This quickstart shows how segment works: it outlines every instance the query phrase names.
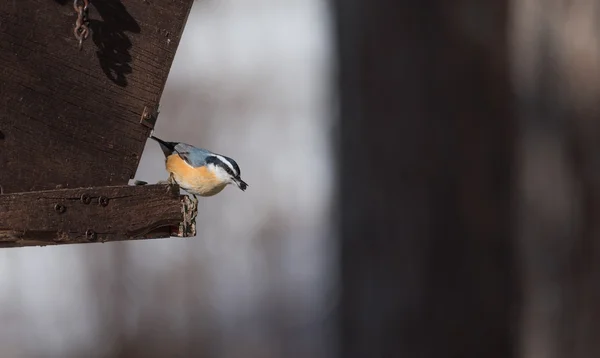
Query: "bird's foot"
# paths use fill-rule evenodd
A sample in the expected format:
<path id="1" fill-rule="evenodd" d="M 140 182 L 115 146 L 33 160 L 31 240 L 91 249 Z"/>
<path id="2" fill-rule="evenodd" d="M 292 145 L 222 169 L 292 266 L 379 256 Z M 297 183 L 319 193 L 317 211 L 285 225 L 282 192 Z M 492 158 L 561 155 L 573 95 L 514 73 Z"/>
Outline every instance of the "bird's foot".
<path id="1" fill-rule="evenodd" d="M 176 182 L 173 177 L 173 174 L 171 173 L 168 178 L 169 179 L 158 181 L 157 184 L 166 185 L 172 185 L 176 184 Z"/>

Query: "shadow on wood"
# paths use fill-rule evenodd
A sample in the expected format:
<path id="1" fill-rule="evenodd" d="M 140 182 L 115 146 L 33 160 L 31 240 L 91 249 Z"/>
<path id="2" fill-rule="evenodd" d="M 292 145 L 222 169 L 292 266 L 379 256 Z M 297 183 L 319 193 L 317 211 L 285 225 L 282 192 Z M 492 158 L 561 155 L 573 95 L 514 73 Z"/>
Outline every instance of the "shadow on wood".
<path id="1" fill-rule="evenodd" d="M 132 72 L 131 63 L 132 59 L 130 51 L 132 43 L 126 32 L 139 33 L 141 28 L 136 21 L 129 13 L 120 0 L 104 0 L 102 1 L 94 2 L 93 5 L 102 19 L 102 20 L 90 19 L 90 28 L 92 32 L 92 40 L 98 49 L 96 53 L 101 67 L 107 77 L 112 81 L 120 86 L 127 86 L 127 81 L 126 76 Z"/>

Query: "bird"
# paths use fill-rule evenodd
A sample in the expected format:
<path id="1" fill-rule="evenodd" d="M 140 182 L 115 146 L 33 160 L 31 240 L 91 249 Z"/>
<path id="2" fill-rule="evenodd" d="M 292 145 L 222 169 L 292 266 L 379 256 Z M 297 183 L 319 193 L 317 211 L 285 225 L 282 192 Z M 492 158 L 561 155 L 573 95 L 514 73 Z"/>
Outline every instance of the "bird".
<path id="1" fill-rule="evenodd" d="M 245 191 L 249 185 L 240 178 L 241 172 L 239 166 L 232 158 L 201 148 L 196 147 L 192 145 L 180 142 L 168 142 L 151 135 L 150 138 L 158 142 L 165 156 L 165 166 L 169 176 L 168 183 L 175 183 L 192 195 L 197 202 L 197 196 L 208 197 L 213 196 L 219 193 L 229 184 L 235 184 L 240 190 Z"/>

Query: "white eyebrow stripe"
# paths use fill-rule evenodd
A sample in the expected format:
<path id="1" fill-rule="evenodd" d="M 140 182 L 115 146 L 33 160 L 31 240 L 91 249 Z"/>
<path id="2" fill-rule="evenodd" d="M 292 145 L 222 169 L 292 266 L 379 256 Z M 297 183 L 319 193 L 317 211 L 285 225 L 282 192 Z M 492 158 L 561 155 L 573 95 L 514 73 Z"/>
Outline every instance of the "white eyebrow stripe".
<path id="1" fill-rule="evenodd" d="M 232 171 L 234 173 L 237 175 L 239 174 L 235 169 L 232 164 L 231 164 L 229 160 L 220 155 L 215 155 L 218 159 L 225 163 Z"/>

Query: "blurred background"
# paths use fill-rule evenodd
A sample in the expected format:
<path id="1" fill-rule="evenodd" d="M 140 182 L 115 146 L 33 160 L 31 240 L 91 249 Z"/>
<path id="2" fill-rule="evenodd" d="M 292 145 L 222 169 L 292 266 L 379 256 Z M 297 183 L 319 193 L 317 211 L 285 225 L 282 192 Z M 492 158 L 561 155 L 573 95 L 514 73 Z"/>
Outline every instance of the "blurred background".
<path id="1" fill-rule="evenodd" d="M 332 208 L 333 186 L 331 130 L 332 124 L 332 52 L 328 3 L 318 0 L 254 0 L 195 1 L 161 100 L 161 112 L 154 134 L 163 139 L 191 143 L 236 158 L 245 181 L 251 186 L 245 193 L 231 186 L 218 196 L 200 200 L 196 238 L 117 243 L 112 245 L 31 248 L 1 251 L 0 259 L 0 357 L 329 357 L 333 332 L 330 318 L 336 295 Z M 164 157 L 157 143 L 148 141 L 135 178 L 153 183 L 166 179 Z"/>
<path id="2" fill-rule="evenodd" d="M 245 193 L 230 187 L 217 197 L 200 200 L 197 238 L 65 247 L 0 250 L 0 356 L 5 357 L 401 357 L 546 358 L 600 357 L 600 219 L 600 121 L 600 80 L 599 3 L 593 0 L 469 0 L 393 1 L 343 0 L 229 1 L 195 1 L 161 101 L 161 114 L 154 134 L 165 139 L 193 143 L 236 158 L 250 187 Z M 157 144 L 149 141 L 135 179 L 154 182 L 165 178 L 162 155 Z"/>

